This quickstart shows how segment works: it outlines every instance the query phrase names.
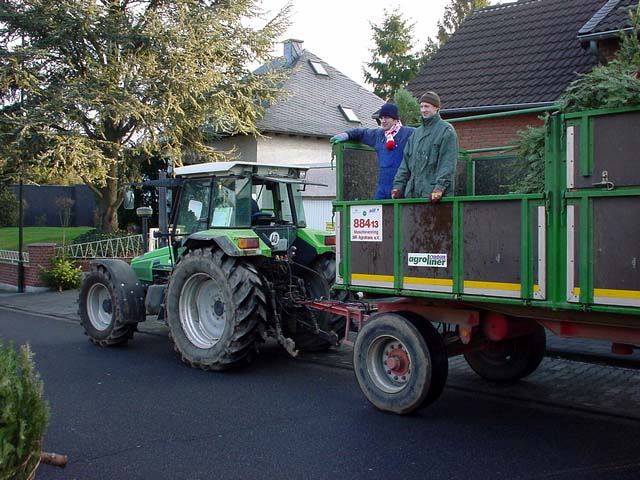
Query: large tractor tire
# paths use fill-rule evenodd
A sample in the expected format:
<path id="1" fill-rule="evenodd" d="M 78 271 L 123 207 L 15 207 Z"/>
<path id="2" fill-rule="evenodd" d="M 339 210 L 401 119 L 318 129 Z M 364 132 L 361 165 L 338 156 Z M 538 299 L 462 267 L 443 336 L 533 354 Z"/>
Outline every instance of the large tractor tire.
<path id="1" fill-rule="evenodd" d="M 359 385 L 367 400 L 380 410 L 400 414 L 408 414 L 431 404 L 440 396 L 445 386 L 448 374 L 448 362 L 446 350 L 442 338 L 429 321 L 410 314 L 381 313 L 373 316 L 364 325 L 357 337 L 354 347 L 354 370 Z"/>
<path id="2" fill-rule="evenodd" d="M 352 301 L 354 297 L 350 292 L 331 290 L 331 286 L 335 283 L 336 275 L 336 261 L 334 253 L 328 253 L 317 257 L 308 267 L 312 271 L 306 271 L 301 275 L 305 282 L 306 293 L 310 298 L 317 299 L 321 298 L 344 301 Z M 307 310 L 304 315 L 304 321 L 309 324 L 317 323 L 319 328 L 327 332 L 335 332 L 340 340 L 345 337 L 346 317 L 317 310 Z M 298 350 L 309 352 L 314 352 L 327 350 L 334 344 L 316 335 L 313 331 L 298 324 L 291 332 L 287 332 L 294 341 Z"/>
<path id="3" fill-rule="evenodd" d="M 80 320 L 86 334 L 92 343 L 102 346 L 110 346 L 123 344 L 133 337 L 136 327 L 135 323 L 127 323 L 123 309 L 123 303 L 117 292 L 122 292 L 118 286 L 118 282 L 104 266 L 99 265 L 92 268 L 91 272 L 85 277 L 81 285 L 78 303 Z"/>
<path id="4" fill-rule="evenodd" d="M 507 383 L 514 382 L 529 375 L 535 371 L 544 357 L 546 345 L 546 337 L 544 328 L 538 324 L 533 333 L 497 342 L 488 342 L 486 348 L 482 350 L 464 354 L 465 359 L 471 368 L 481 377 L 487 380 L 498 383 Z"/>
<path id="5" fill-rule="evenodd" d="M 171 276 L 167 290 L 166 303 L 167 319 L 175 350 L 185 364 L 206 370 L 224 370 L 247 363 L 254 351 L 258 335 L 258 324 L 266 319 L 266 298 L 261 280 L 253 266 L 238 258 L 228 256 L 218 249 L 203 248 L 191 251 L 177 264 Z"/>

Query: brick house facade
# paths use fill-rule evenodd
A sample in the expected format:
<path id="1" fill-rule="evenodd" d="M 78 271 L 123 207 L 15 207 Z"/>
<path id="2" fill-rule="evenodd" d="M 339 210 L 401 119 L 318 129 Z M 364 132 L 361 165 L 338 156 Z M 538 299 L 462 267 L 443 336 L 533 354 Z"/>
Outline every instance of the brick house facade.
<path id="1" fill-rule="evenodd" d="M 447 120 L 476 115 L 535 109 L 536 113 L 454 123 L 463 149 L 481 149 L 514 144 L 519 132 L 529 127 L 543 124 L 539 117 L 545 109 L 552 110 L 555 103 L 566 88 L 580 73 L 585 73 L 611 56 L 617 47 L 618 31 L 630 29 L 629 9 L 637 8 L 638 0 L 521 0 L 476 10 L 467 18 L 456 32 L 408 85 L 407 89 L 418 99 L 424 91 L 435 90 L 442 99 L 441 115 Z"/>

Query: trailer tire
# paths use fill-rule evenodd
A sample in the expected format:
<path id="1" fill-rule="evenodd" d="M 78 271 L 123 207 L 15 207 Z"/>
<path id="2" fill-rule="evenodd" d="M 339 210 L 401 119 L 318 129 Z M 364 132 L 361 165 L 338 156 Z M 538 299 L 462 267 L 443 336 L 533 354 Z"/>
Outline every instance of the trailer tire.
<path id="1" fill-rule="evenodd" d="M 483 350 L 463 354 L 465 359 L 474 372 L 484 379 L 497 383 L 507 383 L 514 382 L 527 376 L 534 372 L 544 358 L 546 343 L 545 329 L 537 323 L 534 333 L 498 342 L 488 342 L 488 346 Z"/>
<path id="2" fill-rule="evenodd" d="M 332 291 L 331 286 L 335 283 L 336 273 L 336 260 L 333 252 L 319 256 L 307 267 L 318 273 L 306 272 L 302 275 L 309 295 L 314 299 L 325 298 L 330 295 L 331 299 L 345 302 L 353 300 L 353 293 L 346 291 Z M 332 343 L 319 337 L 313 332 L 296 324 L 293 332 L 288 332 L 299 350 L 309 352 L 315 352 L 327 350 L 332 347 Z M 343 339 L 345 335 L 346 317 L 316 310 L 307 310 L 307 322 L 313 322 L 313 317 L 317 321 L 319 328 L 325 331 L 333 331 L 338 335 L 338 339 Z"/>
<path id="3" fill-rule="evenodd" d="M 259 322 L 264 322 L 266 317 L 266 297 L 261 279 L 253 266 L 239 258 L 227 256 L 222 250 L 203 248 L 189 251 L 176 266 L 171 276 L 167 290 L 166 305 L 167 319 L 175 350 L 183 362 L 195 368 L 206 370 L 223 370 L 239 366 L 248 362 L 255 351 Z"/>
<path id="4" fill-rule="evenodd" d="M 448 374 L 448 363 L 446 349 L 441 337 L 431 323 L 424 319 L 395 313 L 381 313 L 371 317 L 364 325 L 357 337 L 354 347 L 354 371 L 359 385 L 367 400 L 380 410 L 400 414 L 409 414 L 434 402 L 442 393 Z"/>
<path id="5" fill-rule="evenodd" d="M 80 321 L 85 333 L 91 342 L 100 346 L 111 346 L 123 344 L 133 337 L 136 327 L 135 323 L 125 323 L 125 316 L 120 307 L 120 302 L 117 296 L 117 291 L 116 281 L 104 266 L 96 266 L 84 279 L 81 285 L 78 302 Z"/>

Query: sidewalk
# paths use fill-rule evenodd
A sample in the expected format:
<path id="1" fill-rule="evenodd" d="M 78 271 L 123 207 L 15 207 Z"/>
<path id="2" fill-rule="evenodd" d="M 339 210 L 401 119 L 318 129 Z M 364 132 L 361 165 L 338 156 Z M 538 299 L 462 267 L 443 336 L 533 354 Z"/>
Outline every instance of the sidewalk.
<path id="1" fill-rule="evenodd" d="M 624 358 L 624 364 L 615 363 L 616 356 L 610 353 L 610 344 L 603 342 L 559 338 L 549 333 L 547 337 L 548 354 L 538 369 L 529 377 L 513 384 L 497 385 L 483 380 L 472 372 L 461 355 L 449 360 L 449 373 L 447 388 L 541 404 L 612 415 L 627 419 L 640 420 L 640 351 Z M 78 291 L 44 292 L 23 294 L 0 292 L 0 315 L 3 307 L 37 314 L 41 314 L 73 322 L 79 322 L 77 301 Z M 342 346 L 327 352 L 299 355 L 298 361 L 322 364 L 345 369 L 352 369 L 352 349 Z M 168 326 L 149 317 L 146 322 L 139 323 L 139 332 L 167 336 Z"/>

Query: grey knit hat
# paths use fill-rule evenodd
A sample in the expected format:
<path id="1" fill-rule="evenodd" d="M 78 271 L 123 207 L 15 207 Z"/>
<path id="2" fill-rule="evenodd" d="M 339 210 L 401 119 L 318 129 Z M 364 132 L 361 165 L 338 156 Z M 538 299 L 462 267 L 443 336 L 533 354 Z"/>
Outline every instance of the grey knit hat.
<path id="1" fill-rule="evenodd" d="M 420 97 L 419 103 L 428 103 L 438 108 L 440 108 L 440 98 L 436 93 L 432 91 L 429 91 L 425 93 Z"/>

